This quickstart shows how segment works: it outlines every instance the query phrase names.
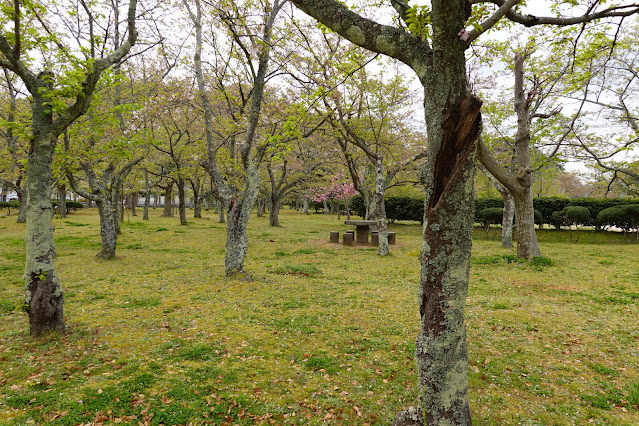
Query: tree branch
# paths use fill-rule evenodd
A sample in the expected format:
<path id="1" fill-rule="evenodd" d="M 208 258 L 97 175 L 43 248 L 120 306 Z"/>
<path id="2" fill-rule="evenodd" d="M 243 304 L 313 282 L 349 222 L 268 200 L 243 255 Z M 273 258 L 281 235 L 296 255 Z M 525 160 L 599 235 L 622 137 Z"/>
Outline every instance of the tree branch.
<path id="1" fill-rule="evenodd" d="M 355 44 L 366 49 L 392 57 L 413 68 L 421 78 L 424 71 L 418 67 L 423 63 L 423 55 L 433 53 L 427 41 L 423 41 L 418 37 L 396 27 L 383 25 L 359 15 L 335 0 L 290 0 L 300 9 Z"/>

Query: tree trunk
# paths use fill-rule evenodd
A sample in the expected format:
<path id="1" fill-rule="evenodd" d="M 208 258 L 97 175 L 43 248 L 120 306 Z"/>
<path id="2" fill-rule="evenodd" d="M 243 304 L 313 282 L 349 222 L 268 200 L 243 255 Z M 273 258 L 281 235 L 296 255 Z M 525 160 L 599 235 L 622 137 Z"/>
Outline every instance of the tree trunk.
<path id="1" fill-rule="evenodd" d="M 309 215 L 309 207 L 308 196 L 306 193 L 303 197 L 303 211 L 305 215 Z"/>
<path id="2" fill-rule="evenodd" d="M 271 209 L 269 213 L 269 218 L 270 226 L 274 226 L 278 227 L 280 226 L 279 219 L 279 214 L 281 207 L 281 200 L 279 200 L 277 196 L 272 195 L 271 198 Z"/>
<path id="3" fill-rule="evenodd" d="M 57 206 L 58 213 L 62 219 L 67 217 L 66 196 L 66 185 L 62 184 L 57 186 L 58 199 Z"/>
<path id="4" fill-rule="evenodd" d="M 513 247 L 513 224 L 515 212 L 514 200 L 511 194 L 506 190 L 501 193 L 504 205 L 503 215 L 502 222 L 502 247 L 510 249 Z"/>
<path id="5" fill-rule="evenodd" d="M 217 203 L 218 207 L 218 216 L 219 218 L 218 223 L 224 223 L 226 222 L 225 218 L 226 212 L 228 208 L 227 204 L 224 199 L 220 198 Z"/>
<path id="6" fill-rule="evenodd" d="M 229 214 L 227 228 L 227 237 L 225 255 L 225 273 L 228 276 L 234 273 L 244 273 L 244 262 L 248 247 L 247 227 L 252 209 L 259 192 L 259 177 L 257 167 L 253 164 L 252 160 L 248 159 L 245 187 L 244 191 L 234 204 Z"/>
<path id="7" fill-rule="evenodd" d="M 179 176 L 177 181 L 178 193 L 178 206 L 180 221 L 180 225 L 188 225 L 186 214 L 185 197 L 185 185 L 184 180 Z"/>
<path id="8" fill-rule="evenodd" d="M 517 256 L 529 260 L 537 256 L 541 256 L 534 225 L 534 219 L 533 196 L 531 187 L 526 187 L 523 191 L 513 193 L 515 209 L 515 215 L 517 234 Z"/>
<path id="9" fill-rule="evenodd" d="M 119 188 L 111 186 L 112 204 L 113 220 L 115 227 L 116 234 L 121 235 L 121 221 L 123 221 L 123 216 L 124 212 L 122 204 L 122 197 Z"/>
<path id="10" fill-rule="evenodd" d="M 26 192 L 25 188 L 17 191 L 18 200 L 19 206 L 19 210 L 18 214 L 17 223 L 26 223 L 27 199 Z"/>
<path id="11" fill-rule="evenodd" d="M 131 211 L 131 216 L 137 216 L 136 209 L 138 201 L 138 192 L 134 192 L 130 197 L 131 197 L 131 207 L 130 205 Z"/>
<path id="12" fill-rule="evenodd" d="M 201 216 L 203 197 L 202 199 L 203 184 L 198 177 L 195 182 L 191 181 L 193 191 L 194 195 L 194 218 L 201 218 Z"/>
<path id="13" fill-rule="evenodd" d="M 265 202 L 262 197 L 258 197 L 257 202 L 257 217 L 262 217 L 264 214 L 264 208 Z"/>
<path id="14" fill-rule="evenodd" d="M 365 209 L 366 209 L 365 218 L 367 220 L 375 220 L 377 216 L 376 207 L 376 201 L 374 193 L 372 196 L 366 190 L 366 196 L 364 197 Z"/>
<path id="15" fill-rule="evenodd" d="M 385 201 L 384 197 L 385 187 L 385 183 L 383 163 L 383 158 L 380 154 L 376 161 L 375 199 L 376 203 L 378 240 L 378 254 L 381 256 L 385 256 L 389 254 L 388 239 L 387 221 L 385 209 Z"/>
<path id="16" fill-rule="evenodd" d="M 43 123 L 42 116 L 52 118 L 44 110 L 44 101 L 35 95 L 32 118 L 33 128 L 33 138 L 28 156 L 27 177 L 28 191 L 26 236 L 25 294 L 25 302 L 29 319 L 31 336 L 39 336 L 48 331 L 63 331 L 65 328 L 63 310 L 63 291 L 54 268 L 55 251 L 54 246 L 50 193 L 51 183 L 51 169 L 54 149 L 57 139 L 50 132 L 47 123 Z"/>
<path id="17" fill-rule="evenodd" d="M 111 259 L 115 258 L 115 253 L 117 241 L 117 234 L 114 219 L 115 215 L 113 214 L 114 210 L 113 206 L 109 197 L 103 197 L 103 199 L 96 202 L 98 209 L 100 220 L 101 250 L 96 256 L 105 259 Z"/>
<path id="18" fill-rule="evenodd" d="M 455 1 L 433 1 L 433 57 L 428 59 L 420 79 L 424 87 L 425 116 L 428 134 L 428 152 L 423 178 L 425 186 L 425 206 L 419 299 L 421 322 L 420 332 L 416 342 L 416 361 L 419 374 L 419 388 L 425 425 L 472 425 L 468 397 L 468 360 L 464 311 L 468 287 L 472 234 L 474 219 L 474 191 L 476 141 L 479 134 L 481 101 L 467 93 L 467 87 L 464 46 L 459 41 L 458 30 L 463 28 L 467 18 L 464 7 L 467 2 Z"/>
<path id="19" fill-rule="evenodd" d="M 163 217 L 173 217 L 172 202 L 173 197 L 172 194 L 173 185 L 171 182 L 165 189 L 164 206 L 164 210 L 162 216 Z"/>
<path id="20" fill-rule="evenodd" d="M 148 172 L 149 171 L 145 170 L 145 198 L 143 210 L 143 220 L 149 220 L 149 207 L 150 203 L 151 191 L 150 185 L 148 177 Z"/>

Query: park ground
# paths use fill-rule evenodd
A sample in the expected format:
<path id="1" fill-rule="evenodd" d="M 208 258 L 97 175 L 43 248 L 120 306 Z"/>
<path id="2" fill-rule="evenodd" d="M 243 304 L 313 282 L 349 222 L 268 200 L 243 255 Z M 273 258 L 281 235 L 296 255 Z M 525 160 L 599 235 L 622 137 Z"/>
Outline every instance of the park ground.
<path id="1" fill-rule="evenodd" d="M 417 395 L 413 350 L 419 323 L 417 304 L 421 226 L 415 222 L 390 225 L 399 240 L 388 257 L 378 258 L 375 247 L 350 247 L 328 243 L 329 231 L 349 229 L 334 217 L 282 209 L 281 227 L 269 227 L 267 218 L 251 218 L 246 268 L 254 280 L 223 277 L 225 227 L 212 212 L 181 227 L 177 218 L 160 218 L 160 209 L 151 211 L 151 221 L 128 216 L 123 224 L 115 261 L 97 259 L 100 241 L 97 213 L 93 210 L 74 212 L 66 219 L 55 219 L 56 267 L 64 289 L 68 333 L 35 339 L 28 336 L 28 320 L 22 310 L 25 226 L 15 223 L 16 216 L 0 216 L 0 424 L 231 424 L 388 425 L 397 411 L 416 403 Z M 536 424 L 551 425 L 588 424 L 639 425 L 639 269 L 637 263 L 639 248 L 618 234 L 583 232 L 578 243 L 570 243 L 568 231 L 540 230 L 539 235 L 543 258 L 524 264 L 478 228 L 475 232 L 466 315 L 468 332 L 470 400 L 474 423 L 484 425 Z"/>

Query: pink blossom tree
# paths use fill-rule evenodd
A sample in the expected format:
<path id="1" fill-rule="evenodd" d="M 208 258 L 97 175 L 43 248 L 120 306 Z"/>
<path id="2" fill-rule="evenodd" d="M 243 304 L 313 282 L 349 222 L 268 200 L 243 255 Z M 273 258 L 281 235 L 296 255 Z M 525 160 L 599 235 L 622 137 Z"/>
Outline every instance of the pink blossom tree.
<path id="1" fill-rule="evenodd" d="M 338 218 L 340 214 L 339 209 L 339 203 L 340 201 L 344 203 L 346 208 L 347 219 L 350 219 L 350 201 L 358 193 L 353 184 L 340 173 L 338 173 L 331 177 L 330 184 L 326 187 L 311 188 L 309 192 L 310 198 L 313 202 L 323 203 L 325 213 L 328 209 L 327 204 L 329 202 L 338 204 L 337 210 Z"/>

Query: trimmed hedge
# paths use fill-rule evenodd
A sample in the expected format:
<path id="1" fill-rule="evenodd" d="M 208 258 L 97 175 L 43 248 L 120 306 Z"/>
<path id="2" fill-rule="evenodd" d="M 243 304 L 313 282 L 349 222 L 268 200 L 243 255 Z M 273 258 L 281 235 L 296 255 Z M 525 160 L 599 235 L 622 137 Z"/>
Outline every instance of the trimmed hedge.
<path id="1" fill-rule="evenodd" d="M 639 227 L 639 204 L 633 204 L 627 205 L 628 204 L 611 207 L 603 210 L 598 214 L 598 221 L 603 225 L 615 226 L 625 230 L 636 229 Z"/>
<path id="2" fill-rule="evenodd" d="M 567 206 L 562 212 L 564 218 L 566 222 L 570 224 L 585 225 L 592 222 L 592 218 L 589 209 L 585 207 L 579 206 Z"/>
<path id="3" fill-rule="evenodd" d="M 67 214 L 70 213 L 70 209 L 71 210 L 83 209 L 83 204 L 79 202 L 70 200 L 66 200 L 66 210 Z M 53 207 L 54 209 L 57 205 L 57 200 L 52 200 L 51 202 Z"/>
<path id="4" fill-rule="evenodd" d="M 571 206 L 587 207 L 592 220 L 584 225 L 600 226 L 600 222 L 595 219 L 601 211 L 607 208 L 623 205 L 639 204 L 639 199 L 611 199 L 577 198 L 543 197 L 536 197 L 533 202 L 535 210 L 535 223 L 560 226 L 563 221 L 563 217 L 559 217 L 565 208 Z M 422 222 L 423 218 L 423 198 L 403 197 L 386 197 L 386 204 L 387 218 L 392 221 L 397 220 L 410 220 Z M 475 222 L 483 222 L 480 212 L 488 208 L 503 208 L 503 201 L 499 198 L 477 198 L 475 202 Z M 352 199 L 351 209 L 355 214 L 362 216 L 365 210 L 361 196 L 357 196 Z"/>
<path id="5" fill-rule="evenodd" d="M 490 224 L 498 224 L 502 223 L 503 217 L 503 208 L 493 207 L 482 209 L 479 214 L 480 216 L 480 222 L 484 223 L 486 227 Z"/>
<path id="6" fill-rule="evenodd" d="M 10 215 L 10 211 L 13 209 L 17 209 L 19 208 L 19 204 L 18 201 L 14 200 L 6 202 L 4 202 L 0 201 L 0 209 L 7 209 Z"/>

